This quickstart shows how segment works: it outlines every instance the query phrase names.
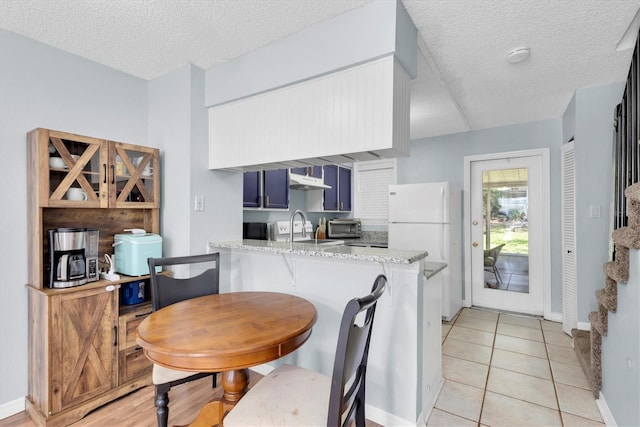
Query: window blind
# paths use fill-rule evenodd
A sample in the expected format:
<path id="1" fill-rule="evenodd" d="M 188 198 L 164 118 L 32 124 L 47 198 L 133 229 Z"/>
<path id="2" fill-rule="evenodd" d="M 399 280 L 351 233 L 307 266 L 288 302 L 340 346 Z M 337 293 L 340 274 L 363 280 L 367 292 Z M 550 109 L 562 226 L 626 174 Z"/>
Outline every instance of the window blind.
<path id="1" fill-rule="evenodd" d="M 364 224 L 386 224 L 388 217 L 388 185 L 396 183 L 396 159 L 387 159 L 364 162 L 358 162 L 354 164 L 355 178 L 354 217 L 361 219 Z"/>

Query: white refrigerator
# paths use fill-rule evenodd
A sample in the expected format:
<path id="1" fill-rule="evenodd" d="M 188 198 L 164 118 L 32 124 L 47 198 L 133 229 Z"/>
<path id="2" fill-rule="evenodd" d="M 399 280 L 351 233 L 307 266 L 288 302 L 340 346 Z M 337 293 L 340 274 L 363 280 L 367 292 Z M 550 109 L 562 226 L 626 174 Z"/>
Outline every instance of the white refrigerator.
<path id="1" fill-rule="evenodd" d="M 442 294 L 442 319 L 451 320 L 462 307 L 462 261 L 461 234 L 462 211 L 461 188 L 445 181 L 437 183 L 423 183 L 399 185 L 389 185 L 389 208 L 388 241 L 390 249 L 426 250 L 428 255 L 425 261 L 446 262 L 448 267 L 430 279 L 441 282 Z"/>

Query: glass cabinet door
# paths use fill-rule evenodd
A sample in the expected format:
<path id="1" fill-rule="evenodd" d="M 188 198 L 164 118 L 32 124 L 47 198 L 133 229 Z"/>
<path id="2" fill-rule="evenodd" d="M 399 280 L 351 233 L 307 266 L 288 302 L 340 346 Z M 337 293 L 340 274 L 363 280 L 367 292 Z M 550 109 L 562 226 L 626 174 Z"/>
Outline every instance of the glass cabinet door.
<path id="1" fill-rule="evenodd" d="M 47 137 L 40 141 L 47 146 L 41 148 L 42 155 L 40 159 L 46 159 L 48 171 L 48 185 L 44 186 L 48 191 L 48 206 L 106 207 L 108 203 L 106 195 L 107 188 L 106 177 L 106 154 L 103 149 L 103 140 L 50 131 Z"/>
<path id="2" fill-rule="evenodd" d="M 110 207 L 128 207 L 151 208 L 158 206 L 159 198 L 159 151 L 156 149 L 120 143 L 111 143 L 110 156 Z"/>

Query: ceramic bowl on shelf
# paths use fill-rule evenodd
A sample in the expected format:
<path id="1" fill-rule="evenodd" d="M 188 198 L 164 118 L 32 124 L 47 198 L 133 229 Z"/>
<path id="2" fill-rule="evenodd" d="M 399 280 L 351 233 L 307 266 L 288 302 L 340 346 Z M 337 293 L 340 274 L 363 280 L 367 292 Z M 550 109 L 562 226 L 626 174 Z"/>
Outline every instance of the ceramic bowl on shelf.
<path id="1" fill-rule="evenodd" d="M 60 157 L 50 157 L 49 160 L 49 165 L 51 168 L 62 169 L 67 168 L 67 166 L 63 159 Z"/>

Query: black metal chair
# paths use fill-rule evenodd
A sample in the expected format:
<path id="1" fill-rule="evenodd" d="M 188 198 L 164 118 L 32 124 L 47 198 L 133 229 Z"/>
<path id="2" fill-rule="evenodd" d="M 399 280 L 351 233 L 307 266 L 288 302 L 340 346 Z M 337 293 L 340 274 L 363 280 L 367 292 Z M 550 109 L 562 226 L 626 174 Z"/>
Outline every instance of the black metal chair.
<path id="1" fill-rule="evenodd" d="M 153 312 L 167 306 L 188 299 L 219 293 L 219 253 L 212 254 L 167 258 L 149 258 L 148 262 L 151 279 L 151 295 Z M 168 393 L 171 387 L 198 379 L 213 374 L 212 387 L 216 387 L 216 373 L 200 373 L 194 374 L 190 372 L 175 370 L 154 364 L 152 378 L 155 388 L 155 402 L 158 427 L 166 427 L 168 422 L 169 408 L 169 400 Z M 176 266 L 178 265 L 191 265 L 207 269 L 201 273 L 187 278 L 176 278 L 166 275 L 156 273 L 156 267 Z"/>
<path id="2" fill-rule="evenodd" d="M 485 270 L 493 273 L 496 279 L 496 285 L 502 284 L 502 279 L 497 267 L 498 258 L 500 254 L 502 249 L 506 244 L 502 244 L 490 249 L 484 250 L 484 264 Z"/>
<path id="3" fill-rule="evenodd" d="M 350 300 L 344 309 L 337 344 L 332 377 L 327 376 L 307 369 L 289 365 L 278 367 L 262 379 L 247 393 L 227 415 L 224 420 L 224 427 L 258 426 L 348 426 L 354 419 L 356 427 L 365 427 L 365 385 L 367 360 L 376 304 L 386 286 L 386 277 L 380 274 L 375 280 L 371 293 L 364 297 Z M 358 315 L 365 311 L 364 320 Z M 361 321 L 362 325 L 357 324 L 356 317 Z"/>

